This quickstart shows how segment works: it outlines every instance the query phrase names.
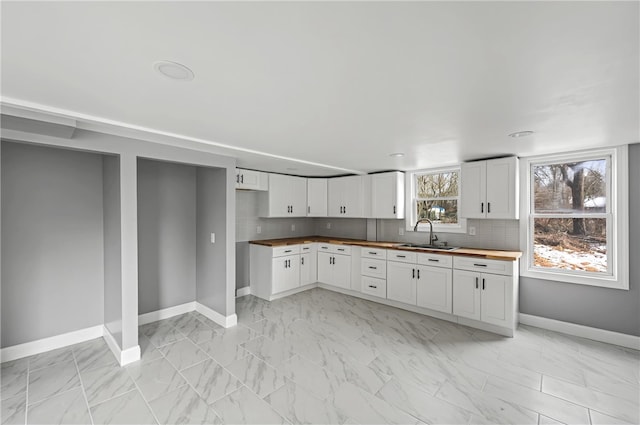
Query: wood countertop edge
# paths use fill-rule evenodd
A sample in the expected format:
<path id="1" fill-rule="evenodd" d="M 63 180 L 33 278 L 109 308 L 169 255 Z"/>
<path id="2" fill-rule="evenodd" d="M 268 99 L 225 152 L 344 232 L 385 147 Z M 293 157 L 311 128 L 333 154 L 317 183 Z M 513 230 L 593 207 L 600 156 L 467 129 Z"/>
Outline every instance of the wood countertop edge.
<path id="1" fill-rule="evenodd" d="M 376 242 L 352 239 L 334 238 L 318 236 L 318 237 L 291 238 L 281 239 L 259 240 L 248 241 L 252 244 L 274 248 L 275 247 L 308 243 L 327 243 L 386 249 L 390 249 L 403 251 L 425 253 L 472 257 L 505 261 L 517 261 L 523 254 L 518 251 L 506 251 L 486 249 L 466 248 L 462 247 L 454 251 L 428 250 L 430 249 L 403 247 L 397 246 L 403 242 Z"/>

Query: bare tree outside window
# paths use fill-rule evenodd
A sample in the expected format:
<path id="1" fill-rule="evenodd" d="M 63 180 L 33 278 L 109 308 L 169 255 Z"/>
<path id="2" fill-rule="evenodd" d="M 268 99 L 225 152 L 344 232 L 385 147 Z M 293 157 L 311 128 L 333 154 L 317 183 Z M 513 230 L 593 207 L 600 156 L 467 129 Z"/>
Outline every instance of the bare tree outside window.
<path id="1" fill-rule="evenodd" d="M 431 219 L 434 223 L 447 224 L 458 224 L 459 178 L 459 171 L 447 171 L 445 172 L 418 174 L 416 176 L 415 194 L 417 219 L 426 218 Z"/>
<path id="2" fill-rule="evenodd" d="M 572 162 L 533 165 L 533 206 L 534 266 L 591 272 L 608 272 L 607 249 L 607 192 L 607 172 L 608 160 L 604 158 Z"/>

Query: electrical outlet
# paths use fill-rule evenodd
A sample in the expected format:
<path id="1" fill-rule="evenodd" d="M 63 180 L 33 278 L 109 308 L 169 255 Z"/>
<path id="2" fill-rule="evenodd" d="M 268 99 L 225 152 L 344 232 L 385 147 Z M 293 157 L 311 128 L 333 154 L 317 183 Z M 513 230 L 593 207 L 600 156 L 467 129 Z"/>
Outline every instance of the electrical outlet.
<path id="1" fill-rule="evenodd" d="M 327 222 L 326 227 L 327 229 L 331 229 L 331 223 L 329 222 Z"/>
<path id="2" fill-rule="evenodd" d="M 476 234 L 476 227 L 474 226 L 470 226 L 468 230 L 469 235 L 475 236 Z"/>
<path id="3" fill-rule="evenodd" d="M 295 224 L 291 224 L 291 231 L 294 232 L 296 227 Z"/>
<path id="4" fill-rule="evenodd" d="M 211 233 L 210 236 L 210 240 L 213 245 L 215 242 L 215 233 Z"/>
<path id="5" fill-rule="evenodd" d="M 404 229 L 403 227 L 399 227 L 398 230 L 398 234 L 399 236 L 403 236 L 404 234 Z"/>
<path id="6" fill-rule="evenodd" d="M 262 230 L 260 225 L 258 225 L 256 229 L 256 233 L 259 234 L 261 234 Z"/>

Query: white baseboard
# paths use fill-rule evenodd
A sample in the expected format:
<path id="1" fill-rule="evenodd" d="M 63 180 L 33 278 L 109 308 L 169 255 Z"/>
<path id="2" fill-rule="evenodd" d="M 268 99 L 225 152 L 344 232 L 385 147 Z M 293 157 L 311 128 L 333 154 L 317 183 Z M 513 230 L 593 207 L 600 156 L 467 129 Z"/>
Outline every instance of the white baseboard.
<path id="1" fill-rule="evenodd" d="M 537 316 L 519 313 L 519 323 L 541 328 L 580 337 L 633 349 L 640 350 L 640 337 L 576 324 L 546 318 Z"/>
<path id="2" fill-rule="evenodd" d="M 120 366 L 124 366 L 140 359 L 141 352 L 139 345 L 122 350 L 111 333 L 105 325 L 104 329 L 104 333 L 103 337 L 109 347 L 116 358 L 120 365 Z"/>
<path id="3" fill-rule="evenodd" d="M 139 326 L 161 320 L 173 317 L 196 310 L 196 301 L 187 303 L 163 309 L 139 315 L 138 321 Z"/>
<path id="4" fill-rule="evenodd" d="M 104 326 L 100 325 L 66 333 L 26 343 L 16 345 L 0 349 L 0 361 L 5 362 L 26 357 L 33 355 L 68 346 L 98 338 L 103 336 Z"/>
<path id="5" fill-rule="evenodd" d="M 195 310 L 202 314 L 211 320 L 224 327 L 227 328 L 237 325 L 237 318 L 236 314 L 225 316 L 200 303 L 196 302 L 196 306 Z"/>
<path id="6" fill-rule="evenodd" d="M 236 298 L 244 296 L 252 294 L 251 293 L 251 291 L 250 286 L 246 286 L 236 290 Z"/>

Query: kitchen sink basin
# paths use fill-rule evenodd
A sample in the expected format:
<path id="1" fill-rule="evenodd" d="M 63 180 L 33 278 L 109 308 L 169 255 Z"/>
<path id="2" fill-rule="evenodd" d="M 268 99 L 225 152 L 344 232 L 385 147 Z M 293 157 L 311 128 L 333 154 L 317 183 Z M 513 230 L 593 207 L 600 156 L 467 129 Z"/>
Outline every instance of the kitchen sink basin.
<path id="1" fill-rule="evenodd" d="M 425 244 L 408 243 L 406 244 L 402 244 L 398 246 L 402 247 L 415 248 L 430 249 L 434 250 L 451 251 L 459 248 L 460 247 L 435 245 Z"/>

